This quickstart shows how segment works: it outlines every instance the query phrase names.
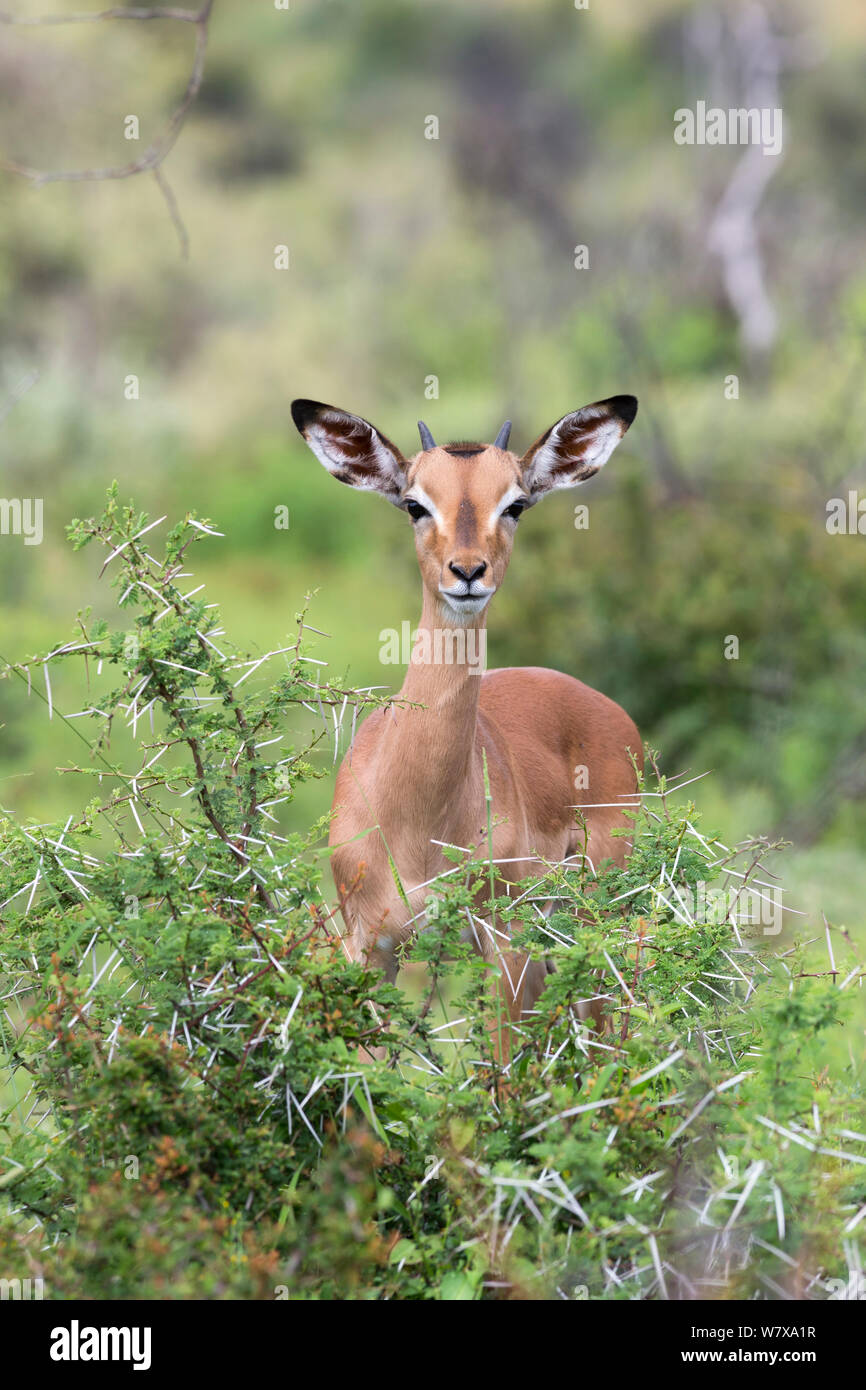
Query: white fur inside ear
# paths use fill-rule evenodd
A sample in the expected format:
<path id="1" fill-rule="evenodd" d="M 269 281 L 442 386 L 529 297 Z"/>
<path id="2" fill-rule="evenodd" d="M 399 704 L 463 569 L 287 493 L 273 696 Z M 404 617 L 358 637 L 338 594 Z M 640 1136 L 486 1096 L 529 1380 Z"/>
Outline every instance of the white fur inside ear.
<path id="1" fill-rule="evenodd" d="M 600 468 L 607 462 L 622 437 L 624 431 L 621 422 L 597 407 L 588 407 L 578 412 L 581 427 L 586 426 L 585 441 L 579 454 L 583 462 Z M 592 418 L 597 418 L 598 422 L 593 429 Z"/>
<path id="2" fill-rule="evenodd" d="M 372 452 L 372 431 L 360 420 L 339 416 L 335 414 L 325 415 L 308 427 L 305 436 L 309 445 L 320 460 L 329 471 L 343 470 L 358 457 L 357 449 L 344 447 L 347 437 L 352 439 L 359 438 L 359 443 L 365 434 L 369 437 L 365 442 Z M 328 428 L 330 423 L 339 426 L 339 431 Z"/>
<path id="3" fill-rule="evenodd" d="M 318 419 L 307 427 L 304 437 L 310 448 L 328 471 L 342 481 L 362 490 L 375 490 L 395 501 L 399 496 L 403 481 L 403 474 L 397 459 L 392 451 L 374 428 L 361 418 L 333 411 L 322 413 Z"/>
<path id="4" fill-rule="evenodd" d="M 587 480 L 603 467 L 622 438 L 624 431 L 622 423 L 605 408 L 592 405 L 566 416 L 555 425 L 548 438 L 531 459 L 528 479 L 532 492 L 536 494 L 556 488 L 575 486 Z"/>

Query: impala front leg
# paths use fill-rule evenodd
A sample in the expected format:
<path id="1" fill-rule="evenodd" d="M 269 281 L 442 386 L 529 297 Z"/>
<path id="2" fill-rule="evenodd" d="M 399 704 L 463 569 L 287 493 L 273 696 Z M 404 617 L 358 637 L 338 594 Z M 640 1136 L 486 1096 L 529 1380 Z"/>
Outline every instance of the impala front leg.
<path id="1" fill-rule="evenodd" d="M 350 959 L 362 964 L 368 969 L 381 972 L 391 985 L 397 982 L 398 966 L 393 938 L 386 932 L 380 931 L 372 941 L 365 942 L 360 930 L 351 926 L 344 944 Z M 384 1045 L 367 1048 L 361 1045 L 358 1052 L 359 1061 L 364 1062 L 387 1060 L 387 1050 Z M 375 1011 L 376 1005 L 371 1000 L 371 1007 Z M 374 1015 L 378 1023 L 378 1011 Z"/>
<path id="2" fill-rule="evenodd" d="M 502 948 L 497 945 L 495 951 L 484 951 L 485 957 L 497 972 L 492 985 L 495 1013 L 489 1029 L 493 1056 L 499 1067 L 508 1069 L 513 1053 L 520 1045 L 520 1022 L 522 1017 L 534 1007 L 543 989 L 546 975 L 545 962 L 532 960 L 527 953 Z M 507 1087 L 500 1083 L 500 1094 L 507 1094 Z"/>

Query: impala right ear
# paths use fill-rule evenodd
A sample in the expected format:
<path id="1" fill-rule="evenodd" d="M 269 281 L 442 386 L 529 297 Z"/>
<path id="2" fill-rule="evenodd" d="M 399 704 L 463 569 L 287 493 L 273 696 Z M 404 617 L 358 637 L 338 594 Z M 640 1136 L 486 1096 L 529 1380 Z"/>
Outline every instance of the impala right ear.
<path id="1" fill-rule="evenodd" d="M 296 399 L 290 406 L 294 423 L 317 458 L 336 479 L 352 487 L 378 492 L 395 505 L 399 505 L 405 481 L 406 459 L 393 443 L 365 419 L 326 404 L 304 399 Z"/>
<path id="2" fill-rule="evenodd" d="M 553 489 L 575 486 L 589 479 L 602 468 L 636 416 L 638 403 L 636 397 L 623 395 L 595 402 L 565 416 L 537 439 L 521 460 L 524 484 L 533 502 Z"/>

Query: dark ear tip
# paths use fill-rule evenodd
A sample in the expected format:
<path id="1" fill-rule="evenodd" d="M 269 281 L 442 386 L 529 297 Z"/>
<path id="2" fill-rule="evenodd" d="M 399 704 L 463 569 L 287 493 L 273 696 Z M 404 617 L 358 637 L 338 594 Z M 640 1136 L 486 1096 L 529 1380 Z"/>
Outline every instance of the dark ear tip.
<path id="1" fill-rule="evenodd" d="M 306 427 L 318 414 L 324 407 L 322 403 L 302 398 L 298 398 L 291 403 L 291 413 L 294 422 L 299 431 L 303 434 Z"/>
<path id="2" fill-rule="evenodd" d="M 609 398 L 606 403 L 617 417 L 622 420 L 626 428 L 632 424 L 638 411 L 638 401 L 636 397 L 629 395 L 622 395 Z"/>

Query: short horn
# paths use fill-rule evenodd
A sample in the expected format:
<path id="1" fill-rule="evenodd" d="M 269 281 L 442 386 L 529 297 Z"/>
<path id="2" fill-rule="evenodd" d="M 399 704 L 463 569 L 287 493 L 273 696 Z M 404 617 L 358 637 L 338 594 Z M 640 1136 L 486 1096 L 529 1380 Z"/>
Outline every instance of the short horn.
<path id="1" fill-rule="evenodd" d="M 436 447 L 433 437 L 429 429 L 424 422 L 419 420 L 418 425 L 419 432 L 422 446 L 425 451 Z"/>
<path id="2" fill-rule="evenodd" d="M 505 450 L 508 445 L 511 428 L 511 420 L 506 420 L 502 426 L 495 440 L 495 447 Z"/>

